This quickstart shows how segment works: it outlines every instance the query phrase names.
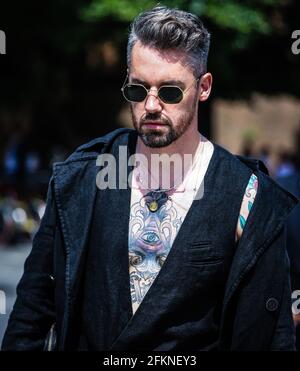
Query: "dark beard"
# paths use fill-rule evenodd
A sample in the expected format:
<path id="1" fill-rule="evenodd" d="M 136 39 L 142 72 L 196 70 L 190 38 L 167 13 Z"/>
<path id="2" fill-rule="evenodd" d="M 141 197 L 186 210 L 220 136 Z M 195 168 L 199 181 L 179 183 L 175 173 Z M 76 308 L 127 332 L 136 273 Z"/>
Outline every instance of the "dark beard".
<path id="1" fill-rule="evenodd" d="M 183 135 L 190 125 L 192 121 L 194 115 L 195 109 L 195 103 L 193 109 L 180 117 L 178 121 L 178 125 L 175 129 L 171 120 L 161 117 L 159 113 L 148 114 L 143 117 L 138 124 L 132 109 L 132 106 L 130 106 L 131 110 L 132 119 L 134 127 L 137 131 L 139 136 L 145 145 L 152 148 L 156 148 L 165 147 L 169 145 Z M 167 129 L 167 133 L 154 130 L 145 130 L 144 124 L 148 122 L 154 122 L 156 121 L 165 124 Z"/>

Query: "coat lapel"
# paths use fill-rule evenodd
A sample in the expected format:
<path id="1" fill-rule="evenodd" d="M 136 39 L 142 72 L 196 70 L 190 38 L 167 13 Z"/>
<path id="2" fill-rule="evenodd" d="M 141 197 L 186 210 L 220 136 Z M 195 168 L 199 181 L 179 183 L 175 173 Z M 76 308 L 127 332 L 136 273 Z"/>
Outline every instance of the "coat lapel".
<path id="1" fill-rule="evenodd" d="M 131 317 L 132 313 L 129 272 L 128 235 L 130 212 L 130 206 L 131 188 L 123 182 L 122 186 L 119 185 L 119 178 L 115 189 L 98 190 L 97 193 L 95 213 L 91 234 L 91 240 L 94 245 L 92 249 L 97 245 L 101 251 L 97 254 L 104 263 L 98 262 L 102 270 L 101 279 L 105 282 L 106 298 L 106 303 L 111 320 L 116 322 L 112 327 L 119 333 L 124 328 Z M 127 138 L 121 138 L 121 140 L 111 148 L 110 152 L 116 160 L 116 173 L 120 174 L 120 168 L 127 166 L 127 173 L 126 180 L 132 170 L 132 166 L 128 166 L 127 158 L 135 151 L 135 141 L 127 143 Z M 127 150 L 119 153 L 119 146 L 123 146 L 124 151 L 127 146 Z"/>
<path id="2" fill-rule="evenodd" d="M 68 163 L 59 163 L 54 166 L 54 183 L 55 195 L 66 251 L 66 287 L 68 295 L 74 287 L 78 276 L 77 274 L 83 252 L 87 241 L 94 205 L 97 187 L 96 186 L 96 177 L 97 173 L 96 162 L 96 158 L 92 161 L 76 161 Z"/>
<path id="3" fill-rule="evenodd" d="M 62 326 L 60 344 L 62 350 L 67 345 L 68 324 L 72 317 L 72 298 L 76 298 L 76 293 L 79 285 L 76 285 L 81 276 L 79 269 L 85 247 L 88 237 L 96 193 L 96 155 L 93 161 L 80 160 L 55 164 L 53 173 L 54 183 L 54 193 L 64 242 L 66 258 L 65 279 L 66 299 Z"/>

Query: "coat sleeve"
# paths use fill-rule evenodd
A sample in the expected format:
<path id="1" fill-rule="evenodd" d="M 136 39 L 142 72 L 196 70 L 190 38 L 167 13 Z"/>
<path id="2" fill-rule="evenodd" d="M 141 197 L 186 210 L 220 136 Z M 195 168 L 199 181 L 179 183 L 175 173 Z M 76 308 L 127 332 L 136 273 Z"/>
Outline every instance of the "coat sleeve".
<path id="1" fill-rule="evenodd" d="M 17 298 L 10 316 L 2 344 L 2 350 L 43 350 L 45 339 L 48 332 L 55 319 L 54 292 L 53 265 L 53 257 L 54 239 L 56 224 L 56 213 L 52 189 L 52 178 L 49 184 L 46 209 L 38 231 L 33 240 L 32 249 L 25 263 L 23 275 L 17 287 Z"/>

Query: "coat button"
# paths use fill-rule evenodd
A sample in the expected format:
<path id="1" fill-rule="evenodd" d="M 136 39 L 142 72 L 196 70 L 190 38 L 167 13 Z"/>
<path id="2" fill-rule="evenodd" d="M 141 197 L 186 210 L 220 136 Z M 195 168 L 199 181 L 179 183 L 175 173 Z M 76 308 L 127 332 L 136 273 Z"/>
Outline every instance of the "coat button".
<path id="1" fill-rule="evenodd" d="M 276 311 L 279 305 L 279 303 L 277 299 L 273 298 L 269 298 L 266 303 L 266 309 L 271 312 Z"/>

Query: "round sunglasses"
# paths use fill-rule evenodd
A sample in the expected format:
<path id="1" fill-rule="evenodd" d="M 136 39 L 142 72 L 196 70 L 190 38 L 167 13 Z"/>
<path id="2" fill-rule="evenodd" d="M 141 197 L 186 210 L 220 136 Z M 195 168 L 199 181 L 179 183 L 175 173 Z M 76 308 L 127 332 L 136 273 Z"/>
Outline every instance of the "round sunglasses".
<path id="1" fill-rule="evenodd" d="M 157 95 L 159 99 L 163 102 L 167 104 L 176 104 L 180 102 L 183 98 L 185 93 L 196 83 L 200 80 L 201 76 L 194 81 L 191 85 L 184 90 L 177 86 L 171 85 L 162 85 L 157 91 Z M 141 102 L 145 100 L 147 96 L 151 89 L 151 88 L 147 89 L 144 85 L 135 83 L 126 83 L 128 78 L 128 74 L 121 89 L 123 95 L 127 101 L 132 102 Z"/>

